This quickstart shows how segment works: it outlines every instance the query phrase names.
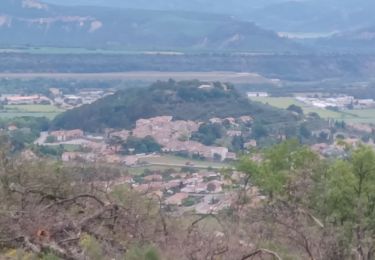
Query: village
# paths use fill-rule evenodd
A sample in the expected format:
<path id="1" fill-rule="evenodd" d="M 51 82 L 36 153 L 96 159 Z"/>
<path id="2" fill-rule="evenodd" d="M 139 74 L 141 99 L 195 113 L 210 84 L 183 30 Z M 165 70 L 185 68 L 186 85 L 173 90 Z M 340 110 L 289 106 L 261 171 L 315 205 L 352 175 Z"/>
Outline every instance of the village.
<path id="1" fill-rule="evenodd" d="M 107 129 L 103 135 L 86 133 L 79 129 L 42 132 L 40 138 L 35 141 L 35 145 L 48 146 L 73 145 L 80 148 L 75 151 L 66 151 L 61 155 L 61 160 L 66 163 L 93 163 L 114 164 L 125 169 L 134 169 L 138 174 L 125 175 L 114 182 L 115 186 L 122 185 L 127 185 L 140 193 L 159 198 L 164 208 L 169 211 L 178 214 L 192 210 L 200 214 L 214 214 L 228 208 L 238 195 L 236 191 L 244 182 L 244 175 L 238 172 L 234 172 L 231 162 L 235 162 L 238 158 L 236 153 L 230 152 L 227 147 L 213 146 L 207 146 L 195 141 L 190 140 L 192 134 L 198 130 L 201 123 L 197 122 L 176 120 L 169 116 L 162 116 L 153 118 L 137 120 L 134 130 L 123 130 Z M 319 136 L 323 134 L 334 142 L 323 142 L 311 145 L 311 149 L 322 157 L 329 158 L 344 158 L 347 154 L 349 146 L 357 146 L 364 142 L 360 139 L 340 132 L 333 133 L 328 129 L 322 129 L 311 134 Z M 160 152 L 138 153 L 131 149 L 123 151 L 124 143 L 131 138 L 141 139 L 151 137 L 161 146 Z M 221 123 L 225 120 L 231 122 L 232 128 L 225 134 L 230 137 L 244 134 L 235 126 L 241 123 L 248 123 L 252 121 L 252 116 L 244 116 L 238 119 L 230 118 L 225 119 L 215 118 L 210 119 L 210 123 Z M 191 156 L 182 158 L 177 163 L 172 160 L 166 162 L 162 160 L 167 155 L 183 153 Z M 354 131 L 371 133 L 373 129 L 368 126 L 348 125 Z M 256 141 L 252 140 L 245 145 L 250 149 L 258 147 Z M 253 196 L 255 202 L 261 200 L 262 196 L 254 189 Z M 233 172 L 228 176 L 221 171 L 226 168 Z M 374 142 L 370 139 L 367 144 L 375 147 Z M 263 160 L 255 154 L 252 155 L 255 160 Z M 200 158 L 201 162 L 191 158 Z M 214 163 L 223 163 L 215 167 Z M 106 185 L 106 183 L 99 183 L 99 185 Z M 155 166 L 164 166 L 161 169 Z"/>
<path id="2" fill-rule="evenodd" d="M 1 94 L 0 99 L 0 103 L 3 105 L 52 105 L 65 110 L 75 108 L 87 104 L 91 104 L 97 100 L 114 93 L 111 90 L 107 91 L 100 89 L 88 89 L 80 90 L 75 93 L 64 93 L 61 89 L 57 88 L 50 88 L 48 95 L 38 94 L 31 95 L 9 94 Z"/>
<path id="3" fill-rule="evenodd" d="M 182 214 L 188 211 L 194 211 L 198 214 L 215 214 L 230 207 L 237 198 L 238 194 L 233 187 L 241 185 L 244 176 L 237 172 L 229 178 L 225 178 L 220 172 L 204 170 L 196 171 L 192 170 L 188 171 L 184 170 L 180 171 L 169 169 L 164 171 L 147 171 L 141 175 L 132 177 L 125 177 L 122 181 L 116 183 L 116 186 L 125 184 L 141 194 L 156 198 L 161 201 L 163 206 L 166 211 L 177 214 Z"/>
<path id="4" fill-rule="evenodd" d="M 86 132 L 80 129 L 43 131 L 33 145 L 41 147 L 65 147 L 58 159 L 67 164 L 98 164 L 113 165 L 132 173 L 124 175 L 109 185 L 111 189 L 118 186 L 125 185 L 142 194 L 158 198 L 165 210 L 177 215 L 191 210 L 199 214 L 214 214 L 227 209 L 238 199 L 238 189 L 244 185 L 245 174 L 234 171 L 234 163 L 244 154 L 250 154 L 256 160 L 263 160 L 257 154 L 258 142 L 252 135 L 254 120 L 253 115 L 245 115 L 237 118 L 229 117 L 225 118 L 213 117 L 206 122 L 177 120 L 171 116 L 158 116 L 151 118 L 137 120 L 132 129 L 113 129 L 107 128 L 103 131 L 96 133 Z M 319 141 L 309 145 L 311 149 L 324 158 L 345 158 L 348 153 L 348 146 L 356 147 L 365 141 L 358 136 L 371 135 L 375 128 L 368 124 L 354 124 L 346 123 L 346 131 L 338 131 L 331 122 L 327 127 L 311 132 L 312 137 Z M 111 94 L 111 91 L 91 89 L 80 91 L 74 94 L 65 94 L 57 88 L 51 88 L 49 96 L 39 95 L 26 96 L 16 95 L 2 95 L 1 100 L 4 105 L 12 106 L 31 105 L 52 105 L 66 110 L 92 103 L 101 98 Z M 342 95 L 335 97 L 322 97 L 308 95 L 304 96 L 296 96 L 295 99 L 308 105 L 326 109 L 332 107 L 347 109 L 352 106 L 356 109 L 360 107 L 371 108 L 374 104 L 374 100 L 358 100 L 353 97 Z M 207 145 L 193 137 L 204 124 L 221 127 L 223 135 L 212 144 Z M 136 147 L 129 146 L 129 139 L 140 143 L 141 147 L 147 146 L 148 141 L 157 149 L 153 150 L 138 151 Z M 246 95 L 251 98 L 266 98 L 270 96 L 267 92 L 250 92 Z M 240 151 L 234 151 L 230 144 L 236 138 L 244 140 Z M 251 192 L 253 203 L 259 203 L 263 197 L 253 186 Z M 16 125 L 9 125 L 7 131 L 11 132 L 19 130 Z M 364 142 L 375 148 L 374 141 L 370 138 Z M 287 139 L 286 135 L 275 136 L 281 141 Z M 223 169 L 229 170 L 230 174 L 224 174 Z M 108 183 L 101 183 L 96 184 L 105 187 Z"/>
<path id="5" fill-rule="evenodd" d="M 131 154 L 122 155 L 121 151 L 123 143 L 130 137 L 141 139 L 151 137 L 161 146 L 161 153 L 180 153 L 184 152 L 189 155 L 195 155 L 207 160 L 224 162 L 236 160 L 236 154 L 229 151 L 228 147 L 214 146 L 208 146 L 196 141 L 190 140 L 192 134 L 198 130 L 201 123 L 190 121 L 173 121 L 173 118 L 169 116 L 163 116 L 147 119 L 141 119 L 136 122 L 136 127 L 132 130 L 124 130 L 106 129 L 104 134 L 89 134 L 79 129 L 42 132 L 34 144 L 47 146 L 68 145 L 74 145 L 81 146 L 84 152 L 67 152 L 62 155 L 62 160 L 66 161 L 83 160 L 91 162 L 98 162 L 121 163 L 127 166 L 136 166 L 142 163 L 142 159 L 161 155 L 150 154 L 132 154 L 133 150 L 127 151 Z M 239 130 L 228 130 L 226 134 L 230 137 L 237 136 L 243 133 Z M 248 115 L 237 119 L 243 122 L 251 122 L 252 118 Z M 256 141 L 252 140 L 244 145 L 251 146 L 256 146 Z M 232 122 L 233 126 L 237 125 L 235 118 L 229 118 L 225 120 Z M 209 121 L 216 123 L 223 121 L 222 119 L 214 118 Z"/>
<path id="6" fill-rule="evenodd" d="M 334 95 L 330 97 L 325 97 L 313 96 L 296 96 L 296 100 L 297 100 L 305 104 L 310 105 L 317 108 L 345 110 L 346 109 L 367 109 L 375 107 L 375 101 L 372 99 L 357 99 L 352 96 L 342 95 Z"/>
<path id="7" fill-rule="evenodd" d="M 375 108 L 375 99 L 360 99 L 350 96 L 343 94 L 333 94 L 311 93 L 296 93 L 292 96 L 295 100 L 309 106 L 321 109 L 351 110 L 356 109 L 370 109 Z M 246 92 L 248 99 L 267 98 L 271 95 L 267 92 Z"/>
<path id="8" fill-rule="evenodd" d="M 177 214 L 192 210 L 200 214 L 213 214 L 229 207 L 237 194 L 232 188 L 241 186 L 243 176 L 239 173 L 232 174 L 229 178 L 220 172 L 224 168 L 232 169 L 231 163 L 237 159 L 236 153 L 232 152 L 226 147 L 204 145 L 196 141 L 190 140 L 192 134 L 198 130 L 201 123 L 197 122 L 176 120 L 169 116 L 163 116 L 147 119 L 141 119 L 137 121 L 134 130 L 123 130 L 107 129 L 103 135 L 86 133 L 79 129 L 42 132 L 35 145 L 54 147 L 64 145 L 69 145 L 79 147 L 76 151 L 67 151 L 62 154 L 61 160 L 66 163 L 95 163 L 114 164 L 129 169 L 141 169 L 141 173 L 121 178 L 114 183 L 118 185 L 126 184 L 141 193 L 159 197 L 162 201 L 165 208 Z M 137 153 L 133 150 L 123 151 L 124 144 L 130 137 L 141 139 L 151 137 L 162 147 L 159 152 L 145 153 Z M 252 116 L 244 116 L 238 119 L 230 118 L 225 119 L 213 118 L 209 121 L 217 123 L 227 120 L 233 124 L 232 129 L 236 129 L 238 123 L 248 123 L 252 121 Z M 165 163 L 159 162 L 159 159 L 169 154 L 179 154 L 184 153 L 190 156 L 176 162 L 172 161 Z M 228 130 L 226 134 L 230 137 L 242 134 L 241 130 Z M 165 170 L 153 170 L 154 166 L 163 166 Z M 256 146 L 256 141 L 252 140 L 248 145 Z M 200 157 L 200 160 L 192 159 Z"/>

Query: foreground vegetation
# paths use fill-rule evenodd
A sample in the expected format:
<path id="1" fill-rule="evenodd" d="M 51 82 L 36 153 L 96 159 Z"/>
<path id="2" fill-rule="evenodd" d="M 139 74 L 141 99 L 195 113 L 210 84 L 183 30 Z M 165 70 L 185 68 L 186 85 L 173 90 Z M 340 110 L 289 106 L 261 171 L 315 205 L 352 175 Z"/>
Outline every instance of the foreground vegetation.
<path id="1" fill-rule="evenodd" d="M 23 161 L 8 152 L 10 147 L 6 140 L 2 140 L 2 147 L 0 155 L 0 250 L 2 259 L 104 259 L 145 259 L 149 260 L 166 259 L 274 259 L 373 259 L 375 251 L 374 233 L 375 175 L 375 152 L 367 147 L 347 148 L 348 155 L 345 159 L 326 161 L 295 141 L 288 141 L 261 152 L 262 161 L 252 161 L 248 155 L 238 164 L 238 169 L 246 173 L 237 197 L 229 209 L 216 215 L 203 215 L 187 214 L 177 218 L 166 213 L 157 197 L 146 194 L 138 194 L 125 185 L 112 185 L 123 173 L 91 164 L 84 167 L 64 165 L 51 161 Z M 263 197 L 253 196 L 258 188 Z"/>

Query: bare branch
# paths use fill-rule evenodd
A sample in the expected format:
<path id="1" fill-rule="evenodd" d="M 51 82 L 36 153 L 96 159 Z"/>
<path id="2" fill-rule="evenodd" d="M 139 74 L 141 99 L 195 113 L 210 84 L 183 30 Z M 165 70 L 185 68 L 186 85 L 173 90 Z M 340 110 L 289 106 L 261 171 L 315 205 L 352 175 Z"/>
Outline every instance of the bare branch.
<path id="1" fill-rule="evenodd" d="M 282 260 L 282 259 L 276 252 L 266 249 L 258 249 L 253 252 L 242 257 L 241 260 L 251 259 L 253 257 L 259 255 L 266 254 L 272 256 L 278 260 Z"/>
<path id="2" fill-rule="evenodd" d="M 79 199 L 86 198 L 92 199 L 102 206 L 103 208 L 105 205 L 105 203 L 101 200 L 95 196 L 93 195 L 87 194 L 83 194 L 81 195 L 75 196 L 75 197 L 62 200 L 57 201 L 53 203 L 52 203 L 44 208 L 43 211 L 47 210 L 54 206 L 60 205 L 71 202 L 74 202 Z"/>
<path id="3" fill-rule="evenodd" d="M 78 226 L 82 227 L 81 228 L 88 224 L 91 221 L 100 218 L 102 215 L 108 211 L 115 209 L 116 209 L 116 205 L 108 205 L 99 210 L 93 214 L 85 218 L 80 221 Z"/>
<path id="4" fill-rule="evenodd" d="M 25 239 L 24 236 L 19 236 L 14 238 L 8 239 L 0 240 L 0 245 L 7 247 L 11 247 L 14 246 L 15 243 L 23 243 Z"/>

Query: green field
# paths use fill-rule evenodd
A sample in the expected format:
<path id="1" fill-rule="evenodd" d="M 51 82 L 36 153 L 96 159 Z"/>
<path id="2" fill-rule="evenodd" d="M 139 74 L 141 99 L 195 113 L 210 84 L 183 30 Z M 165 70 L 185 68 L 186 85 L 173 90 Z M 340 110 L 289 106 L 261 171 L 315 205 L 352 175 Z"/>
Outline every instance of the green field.
<path id="1" fill-rule="evenodd" d="M 165 155 L 165 156 L 149 158 L 142 159 L 142 161 L 144 161 L 150 164 L 155 164 L 167 166 L 171 165 L 172 166 L 179 165 L 183 166 L 187 164 L 187 163 L 191 163 L 192 166 L 199 168 L 207 168 L 212 167 L 218 169 L 225 168 L 231 166 L 229 164 L 214 162 L 205 161 L 193 160 L 191 159 L 174 156 L 169 155 Z"/>
<path id="2" fill-rule="evenodd" d="M 375 109 L 365 109 L 363 110 L 357 110 L 349 111 L 356 117 L 352 118 L 348 118 L 347 121 L 355 123 L 371 123 L 375 124 Z"/>
<path id="3" fill-rule="evenodd" d="M 145 170 L 160 171 L 164 171 L 170 169 L 174 169 L 177 171 L 179 171 L 181 169 L 177 167 L 159 166 L 143 166 L 141 167 L 132 167 L 126 168 L 128 172 L 132 175 L 139 175 L 143 174 Z"/>
<path id="4" fill-rule="evenodd" d="M 57 115 L 63 112 L 65 110 L 63 110 L 51 105 L 5 105 L 3 110 L 0 110 L 0 118 L 10 118 L 27 116 L 34 117 L 46 117 L 50 119 L 52 119 Z"/>
<path id="5" fill-rule="evenodd" d="M 97 49 L 75 48 L 68 48 L 48 47 L 32 47 L 28 48 L 8 48 L 0 49 L 0 53 L 19 53 L 40 54 L 122 54 L 120 53 L 128 54 L 133 52 L 128 52 L 124 50 L 113 50 Z"/>
<path id="6" fill-rule="evenodd" d="M 140 160 L 150 165 L 146 165 L 138 167 L 131 167 L 127 168 L 130 174 L 135 175 L 139 175 L 143 173 L 145 169 L 159 171 L 164 171 L 168 169 L 174 169 L 180 171 L 183 166 L 192 167 L 198 169 L 196 170 L 203 169 L 207 169 L 210 167 L 215 168 L 213 169 L 218 170 L 231 167 L 231 165 L 226 163 L 203 161 L 193 160 L 186 158 L 176 156 L 168 155 L 158 157 L 146 158 Z M 188 161 L 191 165 L 185 165 Z"/>
<path id="7" fill-rule="evenodd" d="M 251 100 L 259 102 L 270 105 L 275 107 L 284 109 L 288 108 L 292 104 L 299 106 L 302 108 L 305 114 L 309 113 L 314 112 L 318 114 L 323 118 L 330 119 L 343 120 L 348 122 L 357 123 L 375 123 L 375 109 L 352 110 L 344 112 L 337 112 L 325 109 L 322 109 L 310 106 L 299 101 L 292 97 L 254 97 L 256 98 L 251 98 Z"/>
<path id="8" fill-rule="evenodd" d="M 184 53 L 180 52 L 168 51 L 156 51 L 138 50 L 115 48 L 111 49 L 81 48 L 73 48 L 66 47 L 68 48 L 50 47 L 38 47 L 20 48 L 14 47 L 16 48 L 0 48 L 0 53 L 16 53 L 39 54 L 51 54 L 58 55 L 63 54 L 61 55 L 68 54 L 99 54 L 116 55 L 114 54 L 122 55 L 120 54 L 127 55 L 137 55 L 141 54 L 146 55 L 154 54 L 165 55 L 181 55 Z"/>

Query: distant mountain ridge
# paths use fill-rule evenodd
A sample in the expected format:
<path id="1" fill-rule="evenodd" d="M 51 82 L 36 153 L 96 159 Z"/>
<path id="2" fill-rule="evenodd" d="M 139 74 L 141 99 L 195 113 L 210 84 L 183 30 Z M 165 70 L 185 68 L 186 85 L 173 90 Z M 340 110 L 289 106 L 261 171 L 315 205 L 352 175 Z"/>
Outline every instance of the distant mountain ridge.
<path id="1" fill-rule="evenodd" d="M 259 9 L 251 15 L 253 20 L 262 26 L 277 31 L 302 32 L 331 32 L 344 31 L 369 26 L 375 23 L 374 11 L 375 7 L 375 1 L 369 0 L 303 0 L 301 1 L 285 1 L 269 5 Z"/>
<path id="2" fill-rule="evenodd" d="M 368 52 L 373 53 L 375 50 L 375 26 L 371 26 L 369 27 L 362 28 L 355 30 L 350 30 L 340 33 L 335 34 L 328 38 L 318 40 L 317 43 L 322 48 L 327 48 L 333 50 L 337 50 L 345 52 L 356 52 L 360 51 L 365 53 Z"/>
<path id="3" fill-rule="evenodd" d="M 153 10 L 177 10 L 194 11 L 228 13 L 233 13 L 233 10 L 240 11 L 243 9 L 252 9 L 266 6 L 272 4 L 287 1 L 285 0 L 253 0 L 249 1 L 237 0 L 231 0 L 230 2 L 226 0 L 218 0 L 214 1 L 210 0 L 140 0 L 133 1 L 115 0 L 46 0 L 46 2 L 56 4 L 78 6 L 76 5 L 97 6 L 101 6 L 127 8 L 131 8 Z"/>
<path id="4" fill-rule="evenodd" d="M 274 52 L 295 50 L 299 47 L 289 40 L 281 38 L 271 31 L 262 29 L 252 23 L 242 21 L 223 15 L 176 11 L 159 11 L 89 7 L 66 7 L 48 4 L 35 0 L 1 0 L 0 5 L 0 41 L 2 46 L 17 45 L 51 46 L 70 47 L 101 48 L 111 47 L 141 50 L 173 50 L 177 49 L 198 50 L 227 50 L 250 51 L 269 51 Z"/>
<path id="5" fill-rule="evenodd" d="M 52 3 L 59 3 L 77 5 L 96 5 L 129 8 L 134 8 L 154 10 L 182 10 L 198 12 L 218 13 L 223 14 L 232 15 L 244 20 L 252 21 L 263 27 L 280 32 L 298 32 L 303 33 L 345 31 L 349 29 L 356 29 L 369 26 L 375 23 L 375 18 L 373 14 L 375 7 L 375 1 L 371 0 L 247 0 L 214 0 L 148 0 L 127 1 L 119 0 L 46 0 Z"/>

